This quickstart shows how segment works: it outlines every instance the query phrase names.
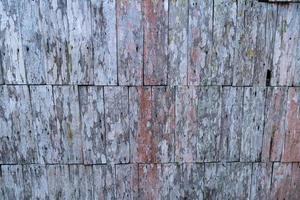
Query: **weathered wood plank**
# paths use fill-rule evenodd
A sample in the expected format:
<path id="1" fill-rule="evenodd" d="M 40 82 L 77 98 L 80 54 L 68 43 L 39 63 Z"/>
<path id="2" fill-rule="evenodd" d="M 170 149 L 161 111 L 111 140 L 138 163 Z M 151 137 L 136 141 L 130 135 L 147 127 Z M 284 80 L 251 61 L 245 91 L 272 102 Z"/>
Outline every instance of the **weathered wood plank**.
<path id="1" fill-rule="evenodd" d="M 193 0 L 189 2 L 189 12 L 188 43 L 188 85 L 211 85 L 211 72 L 212 74 L 211 62 L 213 29 L 213 1 L 207 0 Z"/>
<path id="2" fill-rule="evenodd" d="M 300 164 L 298 163 L 293 163 L 292 166 L 291 182 L 290 187 L 289 198 L 287 199 L 299 199 L 300 197 Z"/>
<path id="3" fill-rule="evenodd" d="M 38 163 L 58 163 L 62 161 L 61 152 L 62 151 L 61 146 L 61 136 L 58 131 L 57 126 L 56 118 L 54 110 L 54 106 L 52 86 L 30 86 L 30 96 L 32 109 L 33 125 L 33 129 L 36 135 L 38 150 Z"/>
<path id="4" fill-rule="evenodd" d="M 28 86 L 23 85 L 17 86 L 7 86 L 8 90 L 9 104 L 9 113 L 11 122 L 12 132 L 12 137 L 11 141 L 13 144 L 14 151 L 17 155 L 17 163 L 19 164 L 28 163 L 32 163 L 37 161 L 37 148 L 35 131 L 32 128 L 32 119 L 30 99 L 29 90 Z"/>
<path id="5" fill-rule="evenodd" d="M 182 163 L 181 180 L 181 199 L 204 199 L 203 195 L 204 187 L 204 164 L 190 163 L 184 163 L 183 165 Z"/>
<path id="6" fill-rule="evenodd" d="M 272 183 L 271 188 L 271 192 L 270 199 L 288 199 L 289 195 L 290 185 L 292 177 L 292 163 L 274 163 L 273 166 Z"/>
<path id="7" fill-rule="evenodd" d="M 91 0 L 92 24 L 92 29 L 93 57 L 94 77 L 94 81 L 95 85 L 117 85 L 117 54 L 116 23 L 116 17 L 115 0 Z"/>
<path id="8" fill-rule="evenodd" d="M 61 138 L 61 145 L 62 149 L 60 153 L 62 157 L 63 163 L 83 163 L 82 146 L 82 138 L 80 130 L 80 120 L 79 109 L 78 86 L 54 86 L 53 89 L 54 97 L 55 113 L 57 118 L 57 122 L 58 132 Z"/>
<path id="9" fill-rule="evenodd" d="M 33 164 L 35 165 L 23 165 L 23 174 L 24 194 L 24 199 L 49 199 L 48 183 L 47 179 L 48 179 L 47 175 L 46 166 L 44 165 L 39 165 Z"/>
<path id="10" fill-rule="evenodd" d="M 69 31 L 67 11 L 67 0 L 43 0 L 40 1 L 42 33 L 43 35 L 43 48 L 45 48 L 46 54 L 46 76 L 48 84 L 67 84 L 71 83 L 72 62 L 71 60 L 72 58 L 70 54 Z"/>
<path id="11" fill-rule="evenodd" d="M 222 100 L 221 107 L 222 105 L 221 128 L 220 144 L 219 155 L 219 159 L 226 161 L 239 161 L 240 151 L 241 147 L 241 143 L 243 111 L 243 87 L 222 87 Z"/>
<path id="12" fill-rule="evenodd" d="M 189 18 L 188 12 L 188 8 L 189 4 L 188 1 L 169 1 L 169 10 L 168 35 L 169 39 L 168 44 L 168 85 L 187 85 L 187 66 L 188 68 L 187 61 L 187 41 L 188 43 L 187 37 L 187 33 L 188 16 Z"/>
<path id="13" fill-rule="evenodd" d="M 271 84 L 273 86 L 279 85 L 282 86 L 288 85 L 292 85 L 294 78 L 298 82 L 299 77 L 295 77 L 295 68 L 299 69 L 300 47 L 300 39 L 299 35 L 300 21 L 300 17 L 298 14 L 300 10 L 300 6 L 297 4 L 290 4 L 284 5 L 279 4 L 278 7 L 278 12 L 276 30 L 274 50 L 272 75 Z"/>
<path id="14" fill-rule="evenodd" d="M 120 85 L 143 85 L 143 31 L 140 31 L 143 29 L 142 18 L 142 0 L 125 0 L 123 1 L 117 1 L 117 23 L 118 63 L 118 79 Z"/>
<path id="15" fill-rule="evenodd" d="M 116 199 L 115 182 L 115 169 L 114 165 L 92 165 L 93 171 L 93 199 Z"/>
<path id="16" fill-rule="evenodd" d="M 69 67 L 70 72 L 70 83 L 89 84 L 93 83 L 93 76 L 92 53 L 92 35 L 91 12 L 91 2 L 88 0 L 67 0 L 67 14 L 69 30 L 69 55 L 71 59 L 71 63 Z"/>
<path id="17" fill-rule="evenodd" d="M 31 84 L 41 84 L 46 82 L 45 52 L 42 43 L 42 35 L 40 13 L 39 0 L 31 1 L 33 0 L 21 0 L 19 9 L 20 15 L 20 24 L 22 43 L 23 49 L 22 49 L 27 78 L 27 82 Z"/>
<path id="18" fill-rule="evenodd" d="M 6 85 L 2 85 L 0 88 L 0 128 L 1 126 L 0 135 L 1 140 L 0 145 L 0 163 L 3 164 L 16 164 L 17 162 L 17 154 L 14 143 L 14 138 L 12 130 L 12 125 L 13 123 L 11 119 L 11 108 L 9 105 L 10 99 L 8 91 L 8 87 Z"/>
<path id="19" fill-rule="evenodd" d="M 19 9 L 20 1 L 4 0 L 0 2 L 0 11 L 1 15 L 0 19 L 0 30 L 1 34 L 0 45 L 1 50 L 0 51 L 0 83 L 4 82 L 10 84 L 10 83 L 17 84 L 22 84 L 26 83 L 26 75 L 24 63 L 22 44 L 21 37 L 20 22 Z"/>
<path id="20" fill-rule="evenodd" d="M 260 161 L 261 159 L 263 139 L 264 121 L 264 113 L 265 101 L 266 89 L 263 87 L 248 87 L 244 89 L 244 95 L 243 102 L 244 100 L 243 109 L 243 120 L 241 140 L 241 144 L 240 161 Z"/>
<path id="21" fill-rule="evenodd" d="M 286 131 L 285 126 L 285 122 L 287 103 L 287 98 L 288 88 L 278 87 L 277 87 L 267 89 L 267 94 L 265 112 L 265 119 L 264 134 L 263 143 L 262 160 L 267 161 L 279 161 L 281 160 Z"/>
<path id="22" fill-rule="evenodd" d="M 68 165 L 48 165 L 47 168 L 47 180 L 49 196 L 49 199 L 70 199 L 70 195 L 69 190 L 70 189 L 69 182 L 69 174 Z"/>
<path id="23" fill-rule="evenodd" d="M 198 99 L 196 91 L 196 87 L 192 86 L 181 86 L 176 88 L 175 113 L 176 118 L 175 139 L 175 161 L 180 162 L 191 162 L 197 160 L 197 152 L 198 130 L 197 107 L 198 103 Z"/>
<path id="24" fill-rule="evenodd" d="M 288 90 L 287 108 L 286 112 L 285 127 L 285 138 L 284 142 L 282 158 L 281 160 L 285 162 L 295 162 L 300 161 L 300 136 L 299 138 L 300 130 L 300 118 L 299 114 L 300 102 L 300 88 L 292 87 L 291 86 Z"/>
<path id="25" fill-rule="evenodd" d="M 139 199 L 180 199 L 180 165 L 169 163 L 171 164 L 139 164 Z"/>
<path id="26" fill-rule="evenodd" d="M 202 199 L 224 199 L 224 189 L 226 185 L 227 172 L 226 171 L 227 166 L 224 165 L 220 163 L 205 163 L 205 173 L 204 184 L 204 188 L 203 193 L 204 191 L 204 198 Z"/>
<path id="27" fill-rule="evenodd" d="M 128 87 L 115 87 L 111 86 L 104 88 L 104 93 L 105 115 L 106 140 L 106 148 L 107 162 L 116 163 L 125 163 L 129 162 L 129 124 L 128 101 Z"/>
<path id="28" fill-rule="evenodd" d="M 198 130 L 196 130 L 198 134 L 197 145 L 197 161 L 217 161 L 219 156 L 220 136 L 221 114 L 221 104 L 220 91 L 220 87 L 214 86 L 209 87 L 199 87 L 197 90 L 198 101 L 197 110 Z"/>
<path id="29" fill-rule="evenodd" d="M 84 164 L 97 164 L 106 163 L 106 152 L 105 145 L 106 137 L 105 132 L 104 101 L 104 92 L 102 87 L 81 86 L 79 89 L 80 104 L 81 122 L 81 132 L 83 139 L 83 148 Z"/>
<path id="30" fill-rule="evenodd" d="M 161 87 L 144 87 L 130 88 L 129 96 L 130 128 L 131 155 L 132 162 L 151 162 L 170 162 L 174 160 L 174 148 L 175 114 L 175 88 L 159 86 Z"/>
<path id="31" fill-rule="evenodd" d="M 214 0 L 214 6 L 213 37 L 213 45 L 211 65 L 211 84 L 216 85 L 231 85 L 233 80 L 234 51 L 235 47 L 236 38 L 237 18 L 237 1 L 233 0 Z"/>
<path id="32" fill-rule="evenodd" d="M 20 165 L 1 165 L 1 178 L 3 181 L 1 184 L 1 186 L 3 194 L 4 200 L 17 199 L 24 199 L 23 175 L 22 170 L 22 166 Z"/>
<path id="33" fill-rule="evenodd" d="M 272 171 L 272 163 L 253 163 L 252 172 L 251 191 L 251 200 L 264 199 L 268 199 L 270 196 L 271 181 Z"/>
<path id="34" fill-rule="evenodd" d="M 143 10 L 144 40 L 144 85 L 167 85 L 167 75 L 168 71 L 167 67 L 168 41 L 168 1 L 163 1 L 143 0 Z"/>
<path id="35" fill-rule="evenodd" d="M 136 164 L 129 164 L 123 165 L 116 165 L 116 199 L 138 199 L 138 165 Z"/>

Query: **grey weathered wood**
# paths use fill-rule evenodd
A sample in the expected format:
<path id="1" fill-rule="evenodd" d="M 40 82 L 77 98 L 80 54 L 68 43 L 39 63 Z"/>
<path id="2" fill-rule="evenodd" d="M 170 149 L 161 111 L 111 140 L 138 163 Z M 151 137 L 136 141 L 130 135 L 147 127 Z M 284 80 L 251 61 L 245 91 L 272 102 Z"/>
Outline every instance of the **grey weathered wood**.
<path id="1" fill-rule="evenodd" d="M 237 2 L 233 0 L 214 0 L 214 10 L 213 33 L 213 45 L 211 67 L 211 83 L 214 84 L 231 85 L 233 78 L 234 53 L 236 39 L 237 17 Z"/>
<path id="2" fill-rule="evenodd" d="M 168 37 L 168 1 L 161 1 L 143 0 L 143 10 L 144 40 L 144 85 L 167 85 L 167 77 L 168 69 L 167 71 Z"/>
<path id="3" fill-rule="evenodd" d="M 106 139 L 105 130 L 104 105 L 104 92 L 102 87 L 82 86 L 79 89 L 80 104 L 81 122 L 81 132 L 83 139 L 83 148 L 84 164 L 93 164 L 106 163 L 106 149 L 105 143 Z"/>
<path id="4" fill-rule="evenodd" d="M 43 38 L 43 47 L 46 53 L 46 79 L 48 84 L 69 84 L 71 80 L 72 64 L 72 58 L 70 54 L 69 31 L 69 26 L 67 12 L 67 0 L 41 0 L 40 3 L 40 9 L 41 21 Z"/>
<path id="5" fill-rule="evenodd" d="M 93 172 L 93 198 L 96 199 L 116 199 L 116 192 L 115 187 L 116 189 L 115 182 L 115 169 L 114 165 L 94 165 L 92 166 Z"/>
<path id="6" fill-rule="evenodd" d="M 138 180 L 138 165 L 136 164 L 129 164 L 123 165 L 116 165 L 116 176 L 115 180 L 116 184 L 116 199 L 138 199 L 138 185 L 139 187 Z"/>
<path id="7" fill-rule="evenodd" d="M 142 18 L 142 0 L 124 0 L 122 1 L 117 1 L 117 26 L 118 60 L 118 79 L 120 85 L 143 85 L 143 31 L 140 31 L 143 29 Z"/>
<path id="8" fill-rule="evenodd" d="M 271 191 L 270 199 L 289 199 L 289 194 L 292 172 L 292 163 L 274 163 L 273 166 L 272 180 Z"/>
<path id="9" fill-rule="evenodd" d="M 187 70 L 188 66 L 187 57 L 187 41 L 188 43 L 187 37 L 187 33 L 188 26 L 187 28 L 188 18 L 188 8 L 189 4 L 188 1 L 169 1 L 169 19 L 168 26 L 169 30 L 168 52 L 168 85 L 187 85 Z"/>
<path id="10" fill-rule="evenodd" d="M 175 111 L 175 88 L 159 86 L 161 87 L 144 87 L 130 88 L 129 93 L 129 97 L 130 129 L 131 155 L 133 162 L 170 162 L 174 160 L 174 145 Z"/>
<path id="11" fill-rule="evenodd" d="M 0 77 L 0 83 L 3 83 L 3 79 L 5 83 L 23 84 L 26 83 L 26 76 L 24 62 L 22 45 L 21 36 L 20 23 L 19 8 L 20 2 L 18 1 L 4 0 L 0 2 L 0 11 L 1 15 L 0 19 L 0 30 L 1 34 L 0 45 L 1 49 L 0 54 L 0 75 L 4 75 Z"/>
<path id="12" fill-rule="evenodd" d="M 92 39 L 91 10 L 91 2 L 88 0 L 67 0 L 67 13 L 69 29 L 69 55 L 71 59 L 71 64 L 69 65 L 70 75 L 70 82 L 73 83 L 84 84 L 88 84 L 93 83 L 92 43 Z"/>
<path id="13" fill-rule="evenodd" d="M 181 199 L 204 199 L 203 195 L 204 187 L 204 164 L 192 163 L 185 163 L 183 164 L 182 165 L 182 170 L 180 175 L 181 177 Z"/>
<path id="14" fill-rule="evenodd" d="M 39 0 L 31 1 L 33 0 L 21 0 L 19 9 L 20 15 L 20 28 L 21 32 L 22 44 L 23 49 L 22 49 L 27 78 L 27 82 L 31 84 L 37 84 L 46 83 L 45 53 L 45 49 L 44 49 L 41 41 L 43 36 L 42 34 L 40 13 Z"/>
<path id="15" fill-rule="evenodd" d="M 285 126 L 285 122 L 287 103 L 287 96 L 288 88 L 282 87 L 276 87 L 267 89 L 267 94 L 265 110 L 265 122 L 264 131 L 263 144 L 262 159 L 265 161 L 279 161 L 281 160 L 286 131 Z"/>
<path id="16" fill-rule="evenodd" d="M 10 98 L 8 94 L 8 88 L 5 84 L 0 87 L 0 125 L 1 129 L 0 134 L 1 139 L 0 146 L 0 163 L 3 164 L 10 164 L 17 163 L 17 157 L 16 150 L 14 144 L 14 138 L 12 130 L 12 123 L 13 123 L 11 119 L 11 107 L 9 106 Z"/>
<path id="17" fill-rule="evenodd" d="M 196 87 L 192 86 L 181 86 L 176 89 L 175 112 L 176 119 L 175 138 L 175 161 L 180 162 L 191 162 L 197 160 L 197 143 L 198 137 L 197 110 L 198 100 L 196 91 Z"/>
<path id="18" fill-rule="evenodd" d="M 285 123 L 285 137 L 282 156 L 281 161 L 288 162 L 299 162 L 300 160 L 300 140 L 299 136 L 300 126 L 300 118 L 299 114 L 300 102 L 300 88 L 292 87 L 288 89 L 288 94 Z"/>
<path id="19" fill-rule="evenodd" d="M 265 101 L 266 89 L 263 87 L 250 87 L 244 89 L 244 95 L 243 102 L 244 100 L 243 109 L 243 120 L 241 140 L 241 144 L 240 161 L 260 161 L 261 159 L 263 139 L 264 119 L 264 111 Z"/>
<path id="20" fill-rule="evenodd" d="M 272 163 L 253 163 L 252 171 L 251 184 L 251 200 L 264 199 L 268 199 L 270 196 L 271 181 L 272 171 Z"/>
<path id="21" fill-rule="evenodd" d="M 193 0 L 189 2 L 189 14 L 188 37 L 188 85 L 211 85 L 211 75 L 213 69 L 211 65 L 212 44 L 213 30 L 213 1 L 205 0 Z"/>
<path id="22" fill-rule="evenodd" d="M 70 199 L 70 195 L 69 190 L 70 189 L 69 182 L 69 174 L 68 165 L 48 165 L 47 168 L 47 180 L 49 196 L 49 199 Z"/>
<path id="23" fill-rule="evenodd" d="M 180 199 L 180 165 L 172 163 L 166 164 L 139 164 L 139 199 Z"/>
<path id="24" fill-rule="evenodd" d="M 211 87 L 199 87 L 197 90 L 198 101 L 197 110 L 197 121 L 198 127 L 197 134 L 198 132 L 197 145 L 197 161 L 217 161 L 219 156 L 220 137 L 221 113 L 221 108 L 220 87 L 214 86 Z"/>
<path id="25" fill-rule="evenodd" d="M 58 163 L 62 161 L 61 153 L 62 149 L 61 144 L 61 136 L 58 131 L 57 126 L 56 118 L 54 110 L 54 106 L 52 86 L 30 86 L 30 96 L 32 109 L 33 125 L 33 129 L 36 135 L 37 144 L 38 150 L 38 163 Z"/>
<path id="26" fill-rule="evenodd" d="M 241 147 L 241 143 L 243 111 L 243 87 L 222 87 L 222 100 L 221 107 L 222 105 L 221 128 L 220 144 L 219 155 L 219 159 L 229 161 L 239 161 L 240 151 Z"/>
<path id="27" fill-rule="evenodd" d="M 24 189 L 23 184 L 24 178 L 23 180 L 22 166 L 20 165 L 1 165 L 1 178 L 2 180 L 0 188 L 2 188 L 3 198 L 4 200 L 17 199 L 24 199 Z"/>
<path id="28" fill-rule="evenodd" d="M 278 5 L 278 12 L 276 30 L 275 41 L 274 45 L 273 66 L 272 74 L 271 85 L 275 86 L 278 85 L 283 86 L 292 84 L 294 79 L 298 83 L 299 78 L 294 76 L 297 75 L 294 73 L 296 68 L 299 69 L 300 47 L 300 39 L 299 35 L 300 21 L 300 17 L 298 14 L 300 10 L 300 6 L 297 4 L 288 4 L 286 5 Z"/>
<path id="29" fill-rule="evenodd" d="M 224 199 L 224 189 L 226 185 L 226 177 L 228 177 L 226 173 L 226 168 L 228 167 L 223 164 L 219 163 L 205 163 L 205 170 L 204 187 L 204 191 L 203 189 L 204 195 L 204 199 Z"/>
<path id="30" fill-rule="evenodd" d="M 300 184 L 300 164 L 298 163 L 292 163 L 292 169 L 291 182 L 289 190 L 289 199 L 299 199 L 300 197 L 300 190 L 299 192 Z"/>
<path id="31" fill-rule="evenodd" d="M 35 130 L 32 129 L 32 120 L 30 99 L 29 90 L 28 86 L 21 85 L 19 86 L 7 86 L 8 91 L 9 103 L 9 113 L 11 122 L 12 132 L 12 136 L 11 140 L 14 150 L 12 151 L 16 153 L 17 163 L 21 164 L 26 163 L 32 163 L 37 161 L 37 148 Z"/>
<path id="32" fill-rule="evenodd" d="M 47 175 L 46 166 L 44 165 L 39 165 L 33 164 L 35 165 L 23 165 L 23 174 L 24 194 L 24 199 L 49 199 L 48 183 L 47 179 L 48 179 Z"/>
<path id="33" fill-rule="evenodd" d="M 125 163 L 129 162 L 129 124 L 128 101 L 128 87 L 117 87 L 111 86 L 104 88 L 104 93 L 105 115 L 106 140 L 106 148 L 107 162 L 116 163 Z"/>
<path id="34" fill-rule="evenodd" d="M 63 163 L 83 163 L 82 146 L 82 138 L 80 130 L 80 118 L 79 107 L 78 86 L 54 86 L 53 88 L 54 98 L 55 112 L 57 119 L 57 123 L 58 133 L 61 138 L 61 146 L 62 148 L 60 154 L 61 154 Z"/>
<path id="35" fill-rule="evenodd" d="M 93 54 L 94 80 L 95 85 L 117 85 L 117 64 L 116 27 L 116 19 L 115 0 L 100 0 L 102 1 L 95 0 L 91 0 L 92 24 L 92 32 Z"/>

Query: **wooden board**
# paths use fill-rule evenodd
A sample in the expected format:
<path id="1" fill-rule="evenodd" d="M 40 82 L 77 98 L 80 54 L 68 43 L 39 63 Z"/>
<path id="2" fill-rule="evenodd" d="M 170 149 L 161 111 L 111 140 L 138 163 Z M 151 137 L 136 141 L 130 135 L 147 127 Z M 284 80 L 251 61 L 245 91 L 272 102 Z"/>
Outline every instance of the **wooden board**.
<path id="1" fill-rule="evenodd" d="M 24 199 L 24 194 L 23 179 L 22 166 L 20 165 L 1 165 L 1 180 L 3 181 L 1 185 L 2 192 L 3 196 L 3 198 L 8 200 L 11 199 Z"/>
<path id="2" fill-rule="evenodd" d="M 118 59 L 118 79 L 120 85 L 143 85 L 143 31 L 140 31 L 143 29 L 142 12 L 142 0 L 125 0 L 123 1 L 117 1 L 117 27 Z"/>

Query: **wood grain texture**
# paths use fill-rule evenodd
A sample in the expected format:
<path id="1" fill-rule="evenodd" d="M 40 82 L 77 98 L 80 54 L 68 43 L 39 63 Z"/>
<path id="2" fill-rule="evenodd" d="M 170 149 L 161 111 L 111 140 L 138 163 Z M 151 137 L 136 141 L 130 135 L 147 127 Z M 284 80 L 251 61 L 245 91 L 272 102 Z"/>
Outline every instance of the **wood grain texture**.
<path id="1" fill-rule="evenodd" d="M 97 164 L 106 163 L 106 145 L 105 147 L 106 141 L 105 125 L 104 106 L 104 92 L 102 87 L 85 86 L 81 86 L 79 89 L 80 106 L 81 120 L 81 131 L 83 144 L 83 148 L 84 164 Z"/>
<path id="2" fill-rule="evenodd" d="M 94 85 L 117 85 L 117 49 L 116 26 L 116 12 L 115 8 L 116 0 L 100 0 L 102 1 L 95 0 L 91 0 L 91 18 L 92 32 L 93 54 L 94 80 Z"/>
<path id="3" fill-rule="evenodd" d="M 123 0 L 121 1 L 117 1 L 117 27 L 118 59 L 118 79 L 120 85 L 143 85 L 143 35 L 143 31 L 142 8 L 142 0 Z"/>
<path id="4" fill-rule="evenodd" d="M 181 165 L 182 170 L 180 175 L 181 177 L 181 197 L 179 198 L 186 199 L 203 199 L 204 183 L 204 164 L 194 163 L 185 163 Z"/>
<path id="5" fill-rule="evenodd" d="M 258 199 L 268 199 L 270 196 L 271 183 L 272 171 L 272 163 L 253 163 L 252 171 L 251 184 L 251 198 L 249 198 L 253 200 Z"/>
<path id="6" fill-rule="evenodd" d="M 144 85 L 167 85 L 167 74 L 168 72 L 167 65 L 168 57 L 167 59 L 168 49 L 168 13 L 169 5 L 168 1 L 164 1 L 160 0 L 159 1 L 147 0 L 143 0 L 143 10 L 144 40 Z"/>
<path id="7" fill-rule="evenodd" d="M 12 199 L 24 199 L 25 196 L 24 195 L 23 178 L 22 167 L 21 165 L 1 165 L 1 179 L 3 182 L 2 181 L 1 186 L 3 197 L 3 199 L 7 200 Z"/>

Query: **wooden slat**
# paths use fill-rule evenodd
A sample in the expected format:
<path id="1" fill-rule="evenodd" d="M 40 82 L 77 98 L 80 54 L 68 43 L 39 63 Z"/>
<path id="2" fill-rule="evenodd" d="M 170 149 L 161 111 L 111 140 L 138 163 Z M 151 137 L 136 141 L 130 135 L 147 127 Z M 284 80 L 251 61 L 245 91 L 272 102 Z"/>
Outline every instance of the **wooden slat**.
<path id="1" fill-rule="evenodd" d="M 202 199 L 224 199 L 224 189 L 226 185 L 226 177 L 228 177 L 226 173 L 226 168 L 228 167 L 224 165 L 219 163 L 205 163 L 205 173 L 204 184 L 204 188 L 203 193 L 204 191 L 204 198 Z"/>
<path id="2" fill-rule="evenodd" d="M 143 81 L 143 31 L 140 31 L 143 29 L 142 16 L 142 0 L 125 0 L 123 1 L 117 1 L 117 32 L 118 42 L 118 79 L 120 85 L 142 85 Z"/>
<path id="3" fill-rule="evenodd" d="M 213 28 L 213 1 L 207 0 L 190 0 L 189 3 L 189 12 L 188 43 L 188 85 L 211 85 L 211 75 L 213 69 L 211 65 L 212 44 Z"/>
<path id="4" fill-rule="evenodd" d="M 273 166 L 272 180 L 271 191 L 270 199 L 289 199 L 289 193 L 292 176 L 292 164 L 290 163 L 274 163 Z"/>
<path id="5" fill-rule="evenodd" d="M 93 53 L 94 80 L 95 85 L 117 85 L 117 52 L 116 41 L 117 43 L 116 34 L 116 19 L 115 0 L 91 0 L 92 33 Z"/>
<path id="6" fill-rule="evenodd" d="M 71 80 L 72 64 L 72 56 L 70 55 L 70 51 L 71 47 L 69 41 L 69 31 L 67 11 L 67 0 L 41 0 L 40 3 L 40 9 L 43 40 L 43 47 L 46 52 L 46 79 L 48 84 L 69 84 Z"/>
<path id="7" fill-rule="evenodd" d="M 115 169 L 114 165 L 94 165 L 92 166 L 93 172 L 93 199 L 116 199 L 115 182 Z"/>
<path id="8" fill-rule="evenodd" d="M 170 164 L 139 164 L 139 199 L 179 199 L 180 195 L 180 165 L 174 164 L 168 163 Z"/>
<path id="9" fill-rule="evenodd" d="M 169 21 L 168 26 L 169 38 L 168 45 L 169 43 L 168 50 L 168 85 L 187 85 L 187 66 L 188 68 L 187 61 L 187 41 L 188 43 L 187 37 L 188 11 L 188 5 L 189 7 L 188 1 L 170 1 L 169 10 Z"/>
<path id="10" fill-rule="evenodd" d="M 177 88 L 176 93 L 175 115 L 176 117 L 175 140 L 175 161 L 180 162 L 191 162 L 197 160 L 197 145 L 198 135 L 197 112 L 198 98 L 196 92 L 196 87 L 192 86 L 182 86 Z"/>
<path id="11" fill-rule="evenodd" d="M 5 200 L 16 199 L 24 199 L 24 194 L 23 179 L 22 166 L 20 165 L 1 165 L 1 178 L 3 182 L 1 184 L 0 188 L 2 188 L 2 193 L 3 195 Z"/>
<path id="12" fill-rule="evenodd" d="M 222 87 L 222 100 L 221 107 L 222 105 L 221 128 L 220 145 L 219 154 L 219 159 L 226 161 L 239 161 L 241 143 L 243 111 L 243 87 Z"/>
<path id="13" fill-rule="evenodd" d="M 54 110 L 54 106 L 52 86 L 30 86 L 30 94 L 32 110 L 33 120 L 33 129 L 36 134 L 37 143 L 38 149 L 38 163 L 58 163 L 62 161 L 61 153 L 62 149 L 61 144 L 61 136 L 58 131 L 57 126 L 56 118 Z"/>
<path id="14" fill-rule="evenodd" d="M 22 85 L 18 86 L 8 86 L 9 106 L 9 113 L 11 122 L 12 130 L 12 136 L 11 141 L 13 144 L 14 152 L 16 152 L 17 162 L 19 164 L 28 163 L 32 163 L 37 161 L 37 148 L 35 132 L 32 128 L 32 120 L 30 100 L 29 90 L 28 86 Z"/>
<path id="15" fill-rule="evenodd" d="M 70 195 L 69 190 L 70 189 L 69 182 L 69 174 L 68 165 L 48 165 L 47 168 L 47 180 L 49 196 L 49 199 L 70 199 Z"/>
<path id="16" fill-rule="evenodd" d="M 300 88 L 292 87 L 288 89 L 288 93 L 287 106 L 285 124 L 285 135 L 283 151 L 282 157 L 282 161 L 289 162 L 295 162 L 300 161 L 300 140 L 299 136 L 300 132 L 300 118 L 299 114 L 300 102 Z"/>
<path id="17" fill-rule="evenodd" d="M 211 84 L 216 85 L 214 84 L 231 85 L 233 78 L 234 52 L 235 42 L 237 22 L 237 2 L 233 0 L 214 0 L 214 10 L 213 33 L 213 45 L 211 67 Z"/>
<path id="18" fill-rule="evenodd" d="M 81 120 L 81 132 L 83 139 L 83 146 L 84 164 L 97 164 L 106 163 L 106 154 L 105 143 L 106 139 L 105 130 L 104 105 L 104 92 L 102 87 L 82 86 L 79 89 L 80 104 Z"/>
<path id="19" fill-rule="evenodd" d="M 204 164 L 192 163 L 184 163 L 183 165 L 182 163 L 181 182 L 181 198 L 184 199 L 204 199 L 203 195 L 204 187 Z"/>
<path id="20" fill-rule="evenodd" d="M 105 115 L 106 140 L 106 148 L 107 162 L 116 163 L 125 163 L 129 162 L 129 130 L 128 97 L 128 87 L 115 87 L 111 86 L 104 88 L 104 93 Z"/>
<path id="21" fill-rule="evenodd" d="M 263 144 L 262 159 L 265 161 L 279 161 L 281 160 L 286 131 L 285 126 L 285 122 L 287 103 L 287 96 L 288 88 L 282 87 L 276 87 L 272 88 L 267 88 L 267 95 L 265 111 L 265 122 L 264 131 Z"/>
<path id="22" fill-rule="evenodd" d="M 63 163 L 83 163 L 82 152 L 82 138 L 80 130 L 80 120 L 79 111 L 78 86 L 54 86 L 53 89 L 54 96 L 55 112 L 57 119 L 58 132 L 61 138 L 61 148 L 62 146 L 61 154 Z"/>
<path id="23" fill-rule="evenodd" d="M 287 199 L 299 199 L 300 197 L 300 164 L 298 163 L 293 163 L 292 166 L 291 182 L 290 187 L 289 198 Z"/>
<path id="24" fill-rule="evenodd" d="M 288 85 L 292 85 L 294 79 L 298 83 L 299 79 L 294 72 L 296 68 L 299 69 L 299 65 L 300 51 L 299 52 L 300 44 L 299 30 L 300 22 L 300 17 L 298 14 L 300 10 L 300 6 L 297 4 L 290 4 L 284 5 L 278 5 L 278 12 L 276 30 L 274 50 L 273 61 L 273 67 L 272 74 L 271 85 L 275 86 L 278 85 L 283 86 Z"/>
<path id="25" fill-rule="evenodd" d="M 35 165 L 23 165 L 23 174 L 24 194 L 24 199 L 48 199 L 49 197 L 48 184 L 47 179 L 47 173 L 45 165 L 39 165 L 33 164 Z"/>
<path id="26" fill-rule="evenodd" d="M 214 86 L 210 87 L 199 87 L 197 90 L 198 101 L 197 110 L 198 130 L 196 130 L 198 134 L 197 145 L 197 161 L 207 161 L 209 162 L 218 160 L 219 149 L 220 143 L 221 107 L 220 91 L 220 87 Z"/>
<path id="27" fill-rule="evenodd" d="M 22 84 L 26 83 L 26 76 L 24 62 L 22 45 L 21 36 L 20 23 L 19 8 L 20 2 L 16 0 L 12 1 L 13 0 L 4 0 L 0 2 L 0 10 L 1 14 L 0 29 L 1 34 L 0 45 L 1 48 L 0 53 L 0 83 L 7 83 Z"/>
<path id="28" fill-rule="evenodd" d="M 272 163 L 253 163 L 252 171 L 251 186 L 251 200 L 264 199 L 268 199 L 270 196 L 271 179 L 272 173 Z"/>
<path id="29" fill-rule="evenodd" d="M 167 67 L 168 33 L 168 1 L 163 1 L 143 0 L 143 8 L 144 42 L 144 85 L 167 85 L 167 74 L 168 72 Z"/>
<path id="30" fill-rule="evenodd" d="M 116 165 L 116 176 L 115 180 L 116 184 L 116 198 L 119 199 L 138 199 L 138 165 L 136 164 L 129 164 L 123 165 Z"/>
<path id="31" fill-rule="evenodd" d="M 20 24 L 22 43 L 23 49 L 22 49 L 24 61 L 27 77 L 27 82 L 31 84 L 41 84 L 46 82 L 46 78 L 45 55 L 45 49 L 43 48 L 41 40 L 42 38 L 41 22 L 40 13 L 39 0 L 31 1 L 33 0 L 21 0 L 19 9 L 20 15 Z"/>
<path id="32" fill-rule="evenodd" d="M 243 123 L 241 139 L 241 146 L 240 161 L 260 161 L 261 159 L 263 139 L 264 119 L 264 111 L 265 101 L 266 89 L 263 87 L 248 87 L 244 89 L 244 95 L 243 102 L 244 100 L 243 111 Z"/>
<path id="33" fill-rule="evenodd" d="M 67 11 L 69 31 L 69 49 L 71 61 L 71 65 L 69 66 L 70 74 L 70 82 L 73 83 L 84 84 L 88 84 L 93 83 L 93 76 L 92 53 L 92 39 L 91 10 L 90 0 L 67 0 Z"/>

